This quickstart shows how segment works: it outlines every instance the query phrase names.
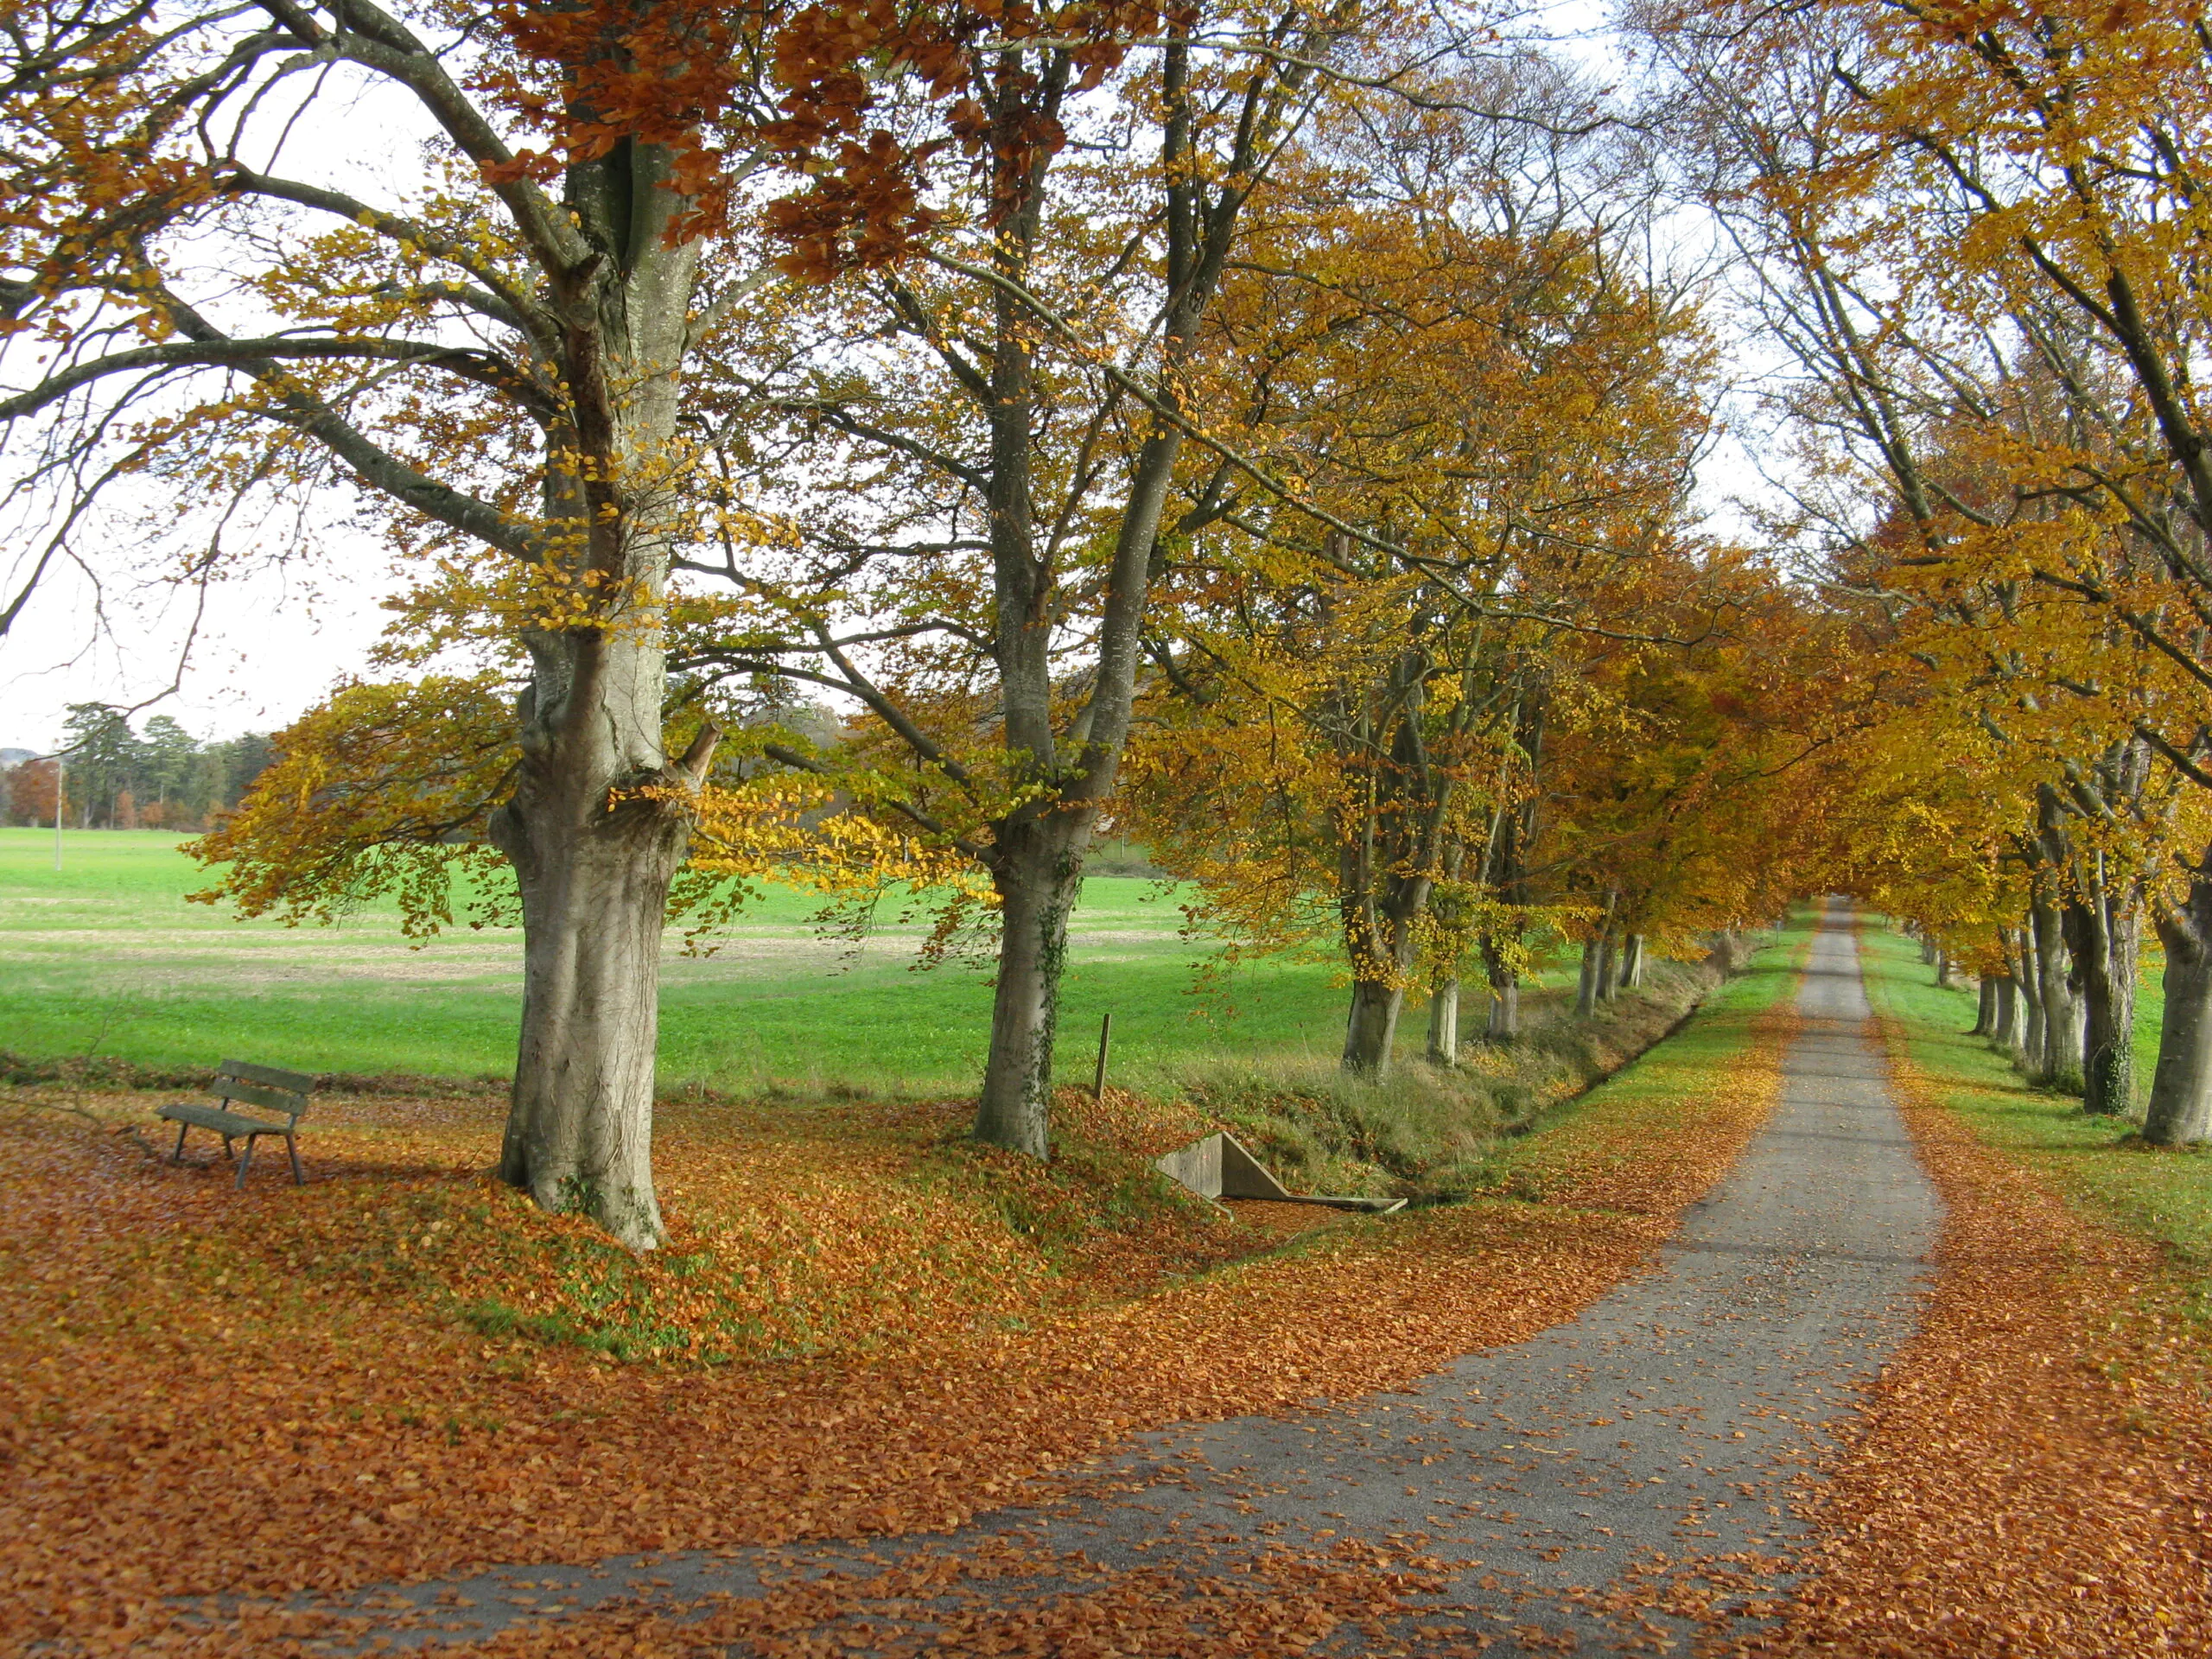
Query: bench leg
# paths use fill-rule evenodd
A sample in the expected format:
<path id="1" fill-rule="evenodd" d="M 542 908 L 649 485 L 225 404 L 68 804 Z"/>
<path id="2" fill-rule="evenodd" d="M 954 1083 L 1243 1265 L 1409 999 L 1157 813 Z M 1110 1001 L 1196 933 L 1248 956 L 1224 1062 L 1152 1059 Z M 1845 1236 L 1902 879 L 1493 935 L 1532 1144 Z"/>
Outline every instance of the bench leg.
<path id="1" fill-rule="evenodd" d="M 303 1171 L 296 1147 L 296 1138 L 289 1133 L 285 1138 L 296 1185 L 304 1184 Z"/>
<path id="2" fill-rule="evenodd" d="M 224 1147 L 226 1159 L 233 1159 L 237 1156 L 232 1137 L 226 1135 L 224 1139 Z"/>
<path id="3" fill-rule="evenodd" d="M 239 1160 L 235 1186 L 238 1191 L 243 1188 L 257 1136 L 249 1135 L 245 1137 L 245 1150 L 244 1157 Z"/>
<path id="4" fill-rule="evenodd" d="M 180 1122 L 175 1143 L 170 1160 L 173 1164 L 181 1163 L 182 1151 L 188 1124 Z"/>

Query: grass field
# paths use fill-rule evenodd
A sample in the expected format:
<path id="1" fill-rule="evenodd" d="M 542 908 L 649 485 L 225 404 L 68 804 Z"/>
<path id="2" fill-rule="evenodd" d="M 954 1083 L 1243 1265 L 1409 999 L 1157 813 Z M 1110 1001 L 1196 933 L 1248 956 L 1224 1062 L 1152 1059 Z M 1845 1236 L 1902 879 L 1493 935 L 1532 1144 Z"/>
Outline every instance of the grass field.
<path id="1" fill-rule="evenodd" d="M 516 930 L 459 931 L 410 950 L 389 909 L 368 909 L 331 929 L 242 921 L 183 898 L 207 879 L 163 833 L 94 830 L 67 836 L 61 874 L 54 872 L 51 831 L 0 829 L 0 1048 L 35 1058 L 102 1055 L 149 1065 L 196 1066 L 230 1055 L 313 1071 L 504 1077 L 515 1050 L 521 949 Z M 805 895 L 780 891 L 744 914 L 711 957 L 684 958 L 673 932 L 664 961 L 660 1065 L 664 1089 L 699 1085 L 730 1092 L 933 1091 L 971 1089 L 987 1046 L 990 988 L 985 974 L 969 966 L 912 971 L 913 931 L 886 932 L 854 959 L 812 934 Z M 1090 878 L 1075 920 L 1063 1011 L 1062 1073 L 1087 1080 L 1101 1014 L 1113 1013 L 1116 1076 L 1136 1086 L 1217 1058 L 1337 1052 L 1344 993 L 1326 965 L 1272 961 L 1241 969 L 1224 998 L 1194 995 L 1192 966 L 1213 948 L 1181 938 L 1173 894 L 1142 878 Z M 1401 1035 L 1403 1049 L 1417 1052 L 1424 1028 L 1416 1013 Z"/>
<path id="2" fill-rule="evenodd" d="M 1910 1059 L 1933 1084 L 1942 1103 L 1965 1116 L 1983 1141 L 2024 1159 L 2100 1213 L 2177 1249 L 2199 1272 L 2212 1271 L 2212 1156 L 2201 1150 L 2162 1153 L 2133 1141 L 2155 1059 L 2163 998 L 2154 973 L 2139 992 L 2137 1041 L 2139 1111 L 2132 1120 L 2088 1116 L 2075 1096 L 2028 1088 L 2006 1057 L 1981 1039 L 1963 1034 L 1974 1025 L 1974 999 L 1971 991 L 1938 989 L 1911 940 L 1871 925 L 1863 937 L 1869 994 L 1876 1009 L 1902 1024 Z"/>

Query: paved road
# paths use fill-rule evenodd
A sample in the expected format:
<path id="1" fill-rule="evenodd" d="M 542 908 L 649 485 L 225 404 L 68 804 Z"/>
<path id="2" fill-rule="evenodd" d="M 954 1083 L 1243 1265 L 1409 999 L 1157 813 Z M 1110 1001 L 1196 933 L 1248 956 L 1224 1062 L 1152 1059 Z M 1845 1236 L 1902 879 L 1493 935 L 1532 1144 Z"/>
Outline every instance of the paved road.
<path id="1" fill-rule="evenodd" d="M 1446 1586 L 1430 1605 L 1461 1627 L 1491 1636 L 1491 1655 L 1553 1650 L 1570 1636 L 1585 1653 L 1647 1651 L 1652 1616 L 1622 1611 L 1613 1593 L 1653 1560 L 1771 1554 L 1795 1536 L 1790 1485 L 1828 1443 L 1830 1426 L 1910 1330 L 1940 1210 L 1886 1090 L 1846 909 L 1834 909 L 1815 939 L 1798 1003 L 1805 1025 L 1789 1052 L 1780 1108 L 1731 1173 L 1688 1217 L 1660 1269 L 1599 1300 L 1578 1319 L 1518 1346 L 1474 1354 L 1408 1390 L 1292 1420 L 1248 1418 L 1145 1437 L 1112 1473 L 1109 1497 L 993 1517 L 963 1535 L 858 1549 L 664 1556 L 572 1570 L 537 1567 L 399 1592 L 423 1606 L 443 1589 L 448 1633 L 394 1630 L 399 1646 L 454 1639 L 570 1597 L 586 1607 L 650 1578 L 645 1594 L 677 1601 L 759 1592 L 762 1568 L 830 1569 L 913 1550 L 963 1549 L 1008 1536 L 1051 1551 L 1080 1550 L 1101 1566 L 1204 1574 L 1277 1544 L 1349 1538 L 1410 1542 L 1446 1565 Z M 1394 1648 L 1397 1639 L 1345 1628 L 1321 1652 Z M 475 1606 L 453 1610 L 454 1589 Z"/>

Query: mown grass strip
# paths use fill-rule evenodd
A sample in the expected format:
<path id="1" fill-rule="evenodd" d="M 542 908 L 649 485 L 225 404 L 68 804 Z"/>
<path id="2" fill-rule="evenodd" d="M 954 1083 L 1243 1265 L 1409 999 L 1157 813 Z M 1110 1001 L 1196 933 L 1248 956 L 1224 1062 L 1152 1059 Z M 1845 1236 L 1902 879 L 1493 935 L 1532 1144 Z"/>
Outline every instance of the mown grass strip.
<path id="1" fill-rule="evenodd" d="M 2136 1138 L 2140 1119 L 2090 1116 L 2072 1096 L 2031 1088 L 2004 1054 L 1982 1038 L 1967 1035 L 1974 1019 L 1974 997 L 1969 990 L 1938 988 L 1911 940 L 1871 923 L 1861 936 L 1869 998 L 1878 1014 L 1891 1023 L 1906 1054 L 1942 1107 L 1959 1114 L 1982 1141 L 2025 1163 L 2099 1216 L 2172 1249 L 2179 1265 L 2202 1280 L 2212 1275 L 2212 1156 L 2202 1148 L 2177 1152 L 2148 1147 Z M 2138 1015 L 2155 1030 L 2156 999 Z M 2149 1065 L 2139 1067 L 2139 1087 L 2147 1086 Z"/>

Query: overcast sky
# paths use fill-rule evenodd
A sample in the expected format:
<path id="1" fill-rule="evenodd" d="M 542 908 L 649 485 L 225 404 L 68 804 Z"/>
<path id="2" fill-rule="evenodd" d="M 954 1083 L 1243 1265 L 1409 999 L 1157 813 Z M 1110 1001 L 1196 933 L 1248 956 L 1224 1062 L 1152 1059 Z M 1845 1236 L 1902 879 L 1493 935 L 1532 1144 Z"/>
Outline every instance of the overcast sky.
<path id="1" fill-rule="evenodd" d="M 382 550 L 371 546 L 358 562 L 334 559 L 312 575 L 318 591 L 306 592 L 298 575 L 262 570 L 212 593 L 178 690 L 144 712 L 165 712 L 203 740 L 282 727 L 308 708 L 338 678 L 358 671 L 383 621 L 373 583 L 343 575 L 342 567 L 359 563 L 379 571 L 385 563 Z M 46 750 L 58 742 L 68 703 L 96 701 L 126 705 L 158 696 L 178 679 L 179 658 L 193 622 L 191 596 L 162 586 L 113 587 L 104 595 L 106 626 L 97 621 L 99 598 L 74 570 L 56 575 L 0 644 L 0 747 Z"/>

